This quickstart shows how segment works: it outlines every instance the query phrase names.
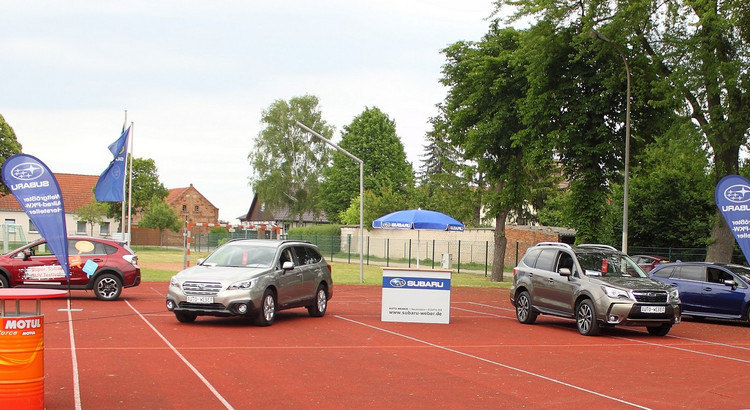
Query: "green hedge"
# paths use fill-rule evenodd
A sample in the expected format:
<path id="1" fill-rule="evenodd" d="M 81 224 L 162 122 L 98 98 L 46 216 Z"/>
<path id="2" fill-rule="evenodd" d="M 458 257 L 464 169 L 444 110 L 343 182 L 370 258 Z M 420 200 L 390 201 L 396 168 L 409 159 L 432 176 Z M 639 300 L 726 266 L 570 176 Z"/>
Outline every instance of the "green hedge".
<path id="1" fill-rule="evenodd" d="M 289 237 L 320 236 L 340 236 L 341 229 L 340 225 L 315 225 L 307 227 L 303 227 L 293 228 L 289 229 L 288 234 Z"/>

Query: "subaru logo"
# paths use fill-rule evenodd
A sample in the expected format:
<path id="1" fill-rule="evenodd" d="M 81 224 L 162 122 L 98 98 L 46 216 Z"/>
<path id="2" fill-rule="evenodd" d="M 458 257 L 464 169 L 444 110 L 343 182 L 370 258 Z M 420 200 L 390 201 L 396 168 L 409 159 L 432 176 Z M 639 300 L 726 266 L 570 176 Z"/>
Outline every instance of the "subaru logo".
<path id="1" fill-rule="evenodd" d="M 750 201 L 750 186 L 742 184 L 738 184 L 728 187 L 724 192 L 724 197 L 731 202 L 738 203 L 742 203 Z"/>
<path id="2" fill-rule="evenodd" d="M 653 292 L 648 292 L 648 296 L 650 297 L 654 297 L 657 295 Z"/>
<path id="3" fill-rule="evenodd" d="M 30 162 L 26 162 L 18 165 L 14 167 L 11 171 L 11 175 L 12 175 L 19 180 L 28 181 L 34 180 L 40 177 L 44 174 L 44 169 L 36 164 Z"/>
<path id="4" fill-rule="evenodd" d="M 397 288 L 404 287 L 406 284 L 406 280 L 401 278 L 392 278 L 389 283 L 390 283 L 390 285 Z"/>

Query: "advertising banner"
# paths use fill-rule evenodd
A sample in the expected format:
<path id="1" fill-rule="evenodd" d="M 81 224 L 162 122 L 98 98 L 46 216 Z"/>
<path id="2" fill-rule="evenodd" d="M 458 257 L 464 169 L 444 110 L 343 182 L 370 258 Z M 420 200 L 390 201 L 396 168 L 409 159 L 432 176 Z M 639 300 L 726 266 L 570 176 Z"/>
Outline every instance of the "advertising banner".
<path id="1" fill-rule="evenodd" d="M 390 322 L 433 323 L 448 324 L 450 320 L 451 271 L 435 270 L 425 271 L 421 270 L 390 268 L 383 268 L 381 321 Z"/>
<path id="2" fill-rule="evenodd" d="M 46 240 L 47 244 L 58 260 L 68 279 L 70 275 L 68 252 L 66 224 L 63 200 L 57 180 L 47 166 L 35 157 L 25 154 L 16 154 L 7 159 L 3 164 L 0 173 L 4 182 L 38 230 L 41 236 Z"/>
<path id="3" fill-rule="evenodd" d="M 744 177 L 737 175 L 730 175 L 721 179 L 716 188 L 715 193 L 715 201 L 746 259 L 750 264 L 750 181 Z"/>

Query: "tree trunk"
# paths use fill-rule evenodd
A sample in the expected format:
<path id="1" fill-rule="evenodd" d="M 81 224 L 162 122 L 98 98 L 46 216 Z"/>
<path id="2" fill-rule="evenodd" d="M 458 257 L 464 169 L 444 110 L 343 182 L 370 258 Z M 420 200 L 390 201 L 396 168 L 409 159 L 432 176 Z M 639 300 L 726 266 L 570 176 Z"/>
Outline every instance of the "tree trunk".
<path id="1" fill-rule="evenodd" d="M 723 218 L 720 210 L 716 207 L 712 231 L 710 241 L 707 247 L 706 261 L 712 262 L 727 263 L 731 262 L 735 241 L 733 234 Z M 737 174 L 739 169 L 739 146 L 733 146 L 727 143 L 725 139 L 714 135 L 712 146 L 728 147 L 722 150 L 715 149 L 714 162 L 714 168 L 717 174 L 716 181 L 717 185 L 721 178 L 727 175 Z"/>
<path id="2" fill-rule="evenodd" d="M 723 218 L 719 209 L 717 208 L 715 212 L 710 244 L 708 246 L 705 261 L 724 263 L 729 263 L 731 262 L 735 241 L 733 234 Z"/>
<path id="3" fill-rule="evenodd" d="M 507 241 L 505 233 L 505 224 L 507 213 L 507 211 L 502 211 L 495 217 L 496 225 L 494 235 L 494 255 L 493 259 L 491 281 L 494 282 L 502 282 L 504 279 L 504 263 Z"/>

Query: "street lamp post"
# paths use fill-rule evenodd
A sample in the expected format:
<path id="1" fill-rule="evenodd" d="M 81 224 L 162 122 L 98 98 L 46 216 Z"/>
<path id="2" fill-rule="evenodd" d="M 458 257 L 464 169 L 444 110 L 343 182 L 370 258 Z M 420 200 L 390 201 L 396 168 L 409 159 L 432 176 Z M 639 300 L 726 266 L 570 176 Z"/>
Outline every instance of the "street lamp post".
<path id="1" fill-rule="evenodd" d="M 630 116 L 631 94 L 631 71 L 625 54 L 622 49 L 596 30 L 591 29 L 590 34 L 592 38 L 596 38 L 612 45 L 617 51 L 621 57 L 625 65 L 627 78 L 626 125 L 625 123 L 626 133 L 625 141 L 624 176 L 624 189 L 622 241 L 622 252 L 627 254 L 628 250 L 628 209 L 629 187 L 629 168 L 630 146 Z"/>
<path id="2" fill-rule="evenodd" d="M 359 271 L 360 283 L 364 282 L 363 275 L 364 229 L 363 224 L 363 214 L 364 210 L 363 201 L 363 176 L 364 172 L 363 161 L 339 146 L 335 144 L 310 128 L 296 120 L 296 123 L 299 127 L 322 140 L 327 144 L 333 147 L 347 156 L 359 164 L 359 178 L 360 182 L 359 186 L 360 202 L 360 217 L 359 230 L 360 234 L 359 243 Z"/>

